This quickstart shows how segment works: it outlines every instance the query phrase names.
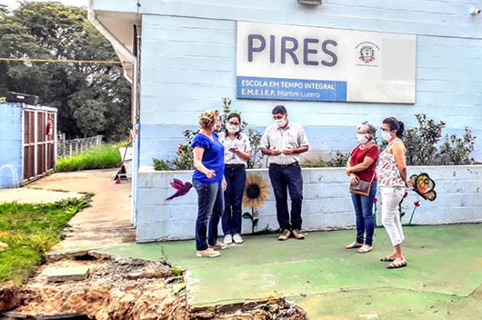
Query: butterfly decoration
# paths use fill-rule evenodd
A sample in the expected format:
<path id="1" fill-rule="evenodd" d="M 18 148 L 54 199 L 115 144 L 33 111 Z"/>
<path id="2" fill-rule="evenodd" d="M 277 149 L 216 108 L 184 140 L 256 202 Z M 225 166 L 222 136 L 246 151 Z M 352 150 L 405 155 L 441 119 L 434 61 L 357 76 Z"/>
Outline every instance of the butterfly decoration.
<path id="1" fill-rule="evenodd" d="M 435 186 L 435 182 L 431 179 L 427 173 L 422 173 L 418 175 L 413 174 L 415 175 L 410 176 L 410 180 L 412 181 L 413 188 L 415 192 L 419 194 L 420 196 L 426 200 L 433 201 L 436 199 L 437 195 L 436 191 L 434 190 Z"/>

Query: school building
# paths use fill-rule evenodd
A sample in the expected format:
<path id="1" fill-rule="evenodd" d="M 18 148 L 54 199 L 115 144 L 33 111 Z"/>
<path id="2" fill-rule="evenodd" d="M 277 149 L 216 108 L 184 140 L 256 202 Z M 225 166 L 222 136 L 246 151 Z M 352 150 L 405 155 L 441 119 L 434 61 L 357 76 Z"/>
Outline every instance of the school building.
<path id="1" fill-rule="evenodd" d="M 110 40 L 123 63 L 126 75 L 133 85 L 133 125 L 135 130 L 133 188 L 133 221 L 137 226 L 138 242 L 194 237 L 195 191 L 171 205 L 163 201 L 170 192 L 168 183 L 174 176 L 189 180 L 189 172 L 154 172 L 152 158 L 171 159 L 184 139 L 183 130 L 197 128 L 198 115 L 205 109 L 221 108 L 221 97 L 233 97 L 233 108 L 241 112 L 244 120 L 260 131 L 272 123 L 271 110 L 276 104 L 285 104 L 292 120 L 304 126 L 310 143 L 310 152 L 304 157 L 312 161 L 328 157 L 335 151 L 349 151 L 356 143 L 356 126 L 365 120 L 379 126 L 384 118 L 393 116 L 405 122 L 407 127 L 416 126 L 415 114 L 425 113 L 428 117 L 448 124 L 443 132 L 462 135 L 467 125 L 477 137 L 482 137 L 482 21 L 480 0 L 370 1 L 366 0 L 184 0 L 91 0 L 89 17 L 94 26 Z M 430 203 L 434 215 L 421 217 L 419 223 L 440 223 L 480 221 L 479 180 L 481 171 L 474 166 L 417 168 L 412 171 L 428 170 L 438 182 L 439 202 Z M 354 225 L 353 210 L 346 190 L 348 185 L 341 169 L 313 169 L 304 171 L 305 187 L 305 226 L 310 229 L 344 228 Z M 275 213 L 269 211 L 272 195 L 265 208 L 261 212 L 260 225 L 276 226 Z M 481 139 L 477 139 L 472 158 L 482 162 Z M 455 186 L 449 175 L 459 178 L 465 181 L 463 188 Z M 265 170 L 252 171 L 267 178 Z"/>

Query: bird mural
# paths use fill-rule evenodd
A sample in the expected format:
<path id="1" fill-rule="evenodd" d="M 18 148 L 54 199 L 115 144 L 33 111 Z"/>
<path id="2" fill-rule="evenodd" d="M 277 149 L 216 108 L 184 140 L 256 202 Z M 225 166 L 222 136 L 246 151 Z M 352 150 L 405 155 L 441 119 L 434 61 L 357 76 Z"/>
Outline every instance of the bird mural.
<path id="1" fill-rule="evenodd" d="M 166 201 L 169 201 L 175 198 L 186 195 L 190 190 L 193 186 L 190 182 L 185 182 L 185 183 L 178 179 L 172 179 L 174 180 L 170 183 L 171 187 L 175 189 L 176 191 L 173 195 L 167 198 L 166 197 Z"/>

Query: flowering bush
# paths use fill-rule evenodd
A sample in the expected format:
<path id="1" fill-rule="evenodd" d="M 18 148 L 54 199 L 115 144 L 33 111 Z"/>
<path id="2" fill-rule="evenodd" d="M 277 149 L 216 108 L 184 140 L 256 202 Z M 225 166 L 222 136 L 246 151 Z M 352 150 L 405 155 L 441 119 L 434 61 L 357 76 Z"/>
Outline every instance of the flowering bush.
<path id="1" fill-rule="evenodd" d="M 186 142 L 179 145 L 177 149 L 176 155 L 173 160 L 165 160 L 153 159 L 154 169 L 159 171 L 170 170 L 194 170 L 193 159 L 192 140 L 199 132 L 199 130 L 187 130 L 183 132 Z M 248 168 L 254 168 L 261 167 L 261 163 L 263 156 L 261 153 L 260 148 L 261 133 L 255 129 L 249 128 L 247 134 L 250 141 L 252 157 L 248 162 Z M 231 110 L 232 99 L 228 98 L 222 98 L 223 108 L 223 112 L 220 116 L 221 126 L 221 131 L 225 131 L 225 123 L 229 114 L 235 112 L 241 114 L 235 110 Z M 241 128 L 244 129 L 249 125 L 244 120 L 241 124 Z"/>
<path id="2" fill-rule="evenodd" d="M 421 165 L 452 164 L 457 165 L 471 163 L 469 156 L 474 149 L 474 145 L 476 137 L 472 135 L 472 131 L 466 126 L 464 135 L 461 139 L 454 134 L 445 136 L 445 140 L 441 145 L 442 133 L 442 129 L 445 128 L 446 123 L 441 120 L 438 124 L 432 119 L 427 118 L 426 114 L 416 114 L 415 116 L 418 122 L 418 127 L 411 128 L 405 131 L 402 140 L 404 141 L 407 151 L 407 165 Z"/>

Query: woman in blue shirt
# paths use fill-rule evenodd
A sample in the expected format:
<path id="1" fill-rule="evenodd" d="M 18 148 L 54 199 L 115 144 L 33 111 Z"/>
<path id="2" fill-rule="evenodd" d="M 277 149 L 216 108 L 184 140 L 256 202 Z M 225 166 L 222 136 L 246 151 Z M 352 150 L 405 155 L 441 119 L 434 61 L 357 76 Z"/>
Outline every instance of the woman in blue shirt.
<path id="1" fill-rule="evenodd" d="M 218 110 L 207 110 L 200 115 L 199 122 L 201 128 L 199 133 L 193 139 L 192 144 L 195 170 L 193 176 L 193 185 L 198 194 L 198 215 L 196 223 L 196 243 L 197 257 L 216 257 L 221 254 L 216 250 L 226 249 L 227 245 L 217 240 L 218 234 L 218 225 L 224 210 L 224 191 L 226 183 L 224 179 L 224 146 L 218 141 L 218 136 L 215 131 L 219 130 L 220 125 L 219 114 Z"/>

